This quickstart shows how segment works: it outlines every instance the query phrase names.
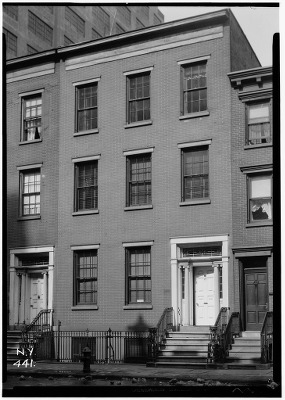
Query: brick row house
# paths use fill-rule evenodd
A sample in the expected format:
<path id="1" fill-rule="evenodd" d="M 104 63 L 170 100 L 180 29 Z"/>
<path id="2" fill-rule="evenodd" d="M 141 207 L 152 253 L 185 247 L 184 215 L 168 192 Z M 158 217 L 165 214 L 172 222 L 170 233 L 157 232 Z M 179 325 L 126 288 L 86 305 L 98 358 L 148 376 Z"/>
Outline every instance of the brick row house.
<path id="1" fill-rule="evenodd" d="M 7 125 L 9 326 L 13 327 L 31 323 L 41 310 L 52 309 L 55 321 L 61 321 L 61 330 L 141 330 L 156 326 L 165 308 L 173 307 L 173 329 L 214 325 L 221 308 L 241 313 L 242 331 L 260 331 L 266 311 L 272 310 L 272 185 L 271 68 L 262 68 L 248 41 L 230 10 L 211 13 L 75 45 L 7 61 Z"/>

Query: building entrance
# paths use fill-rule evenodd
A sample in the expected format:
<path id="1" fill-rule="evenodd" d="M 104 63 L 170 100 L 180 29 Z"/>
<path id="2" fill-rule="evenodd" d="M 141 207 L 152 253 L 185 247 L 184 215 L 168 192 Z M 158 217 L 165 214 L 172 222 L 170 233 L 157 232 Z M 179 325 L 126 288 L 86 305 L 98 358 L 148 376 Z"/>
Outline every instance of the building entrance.
<path id="1" fill-rule="evenodd" d="M 195 325 L 214 325 L 215 321 L 214 296 L 214 271 L 212 267 L 204 267 L 194 267 L 194 276 L 195 298 L 195 316 L 194 314 Z"/>
<path id="2" fill-rule="evenodd" d="M 30 290 L 30 322 L 32 322 L 39 312 L 44 309 L 44 281 L 43 274 L 41 273 L 34 273 L 30 275 L 31 292 Z"/>

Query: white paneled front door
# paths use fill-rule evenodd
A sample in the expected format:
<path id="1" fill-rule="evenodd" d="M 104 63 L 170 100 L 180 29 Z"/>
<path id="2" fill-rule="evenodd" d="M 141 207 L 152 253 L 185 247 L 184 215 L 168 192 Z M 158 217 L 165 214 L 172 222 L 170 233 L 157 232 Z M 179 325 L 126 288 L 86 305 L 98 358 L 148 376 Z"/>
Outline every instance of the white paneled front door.
<path id="1" fill-rule="evenodd" d="M 214 272 L 212 267 L 204 266 L 194 268 L 194 287 L 195 295 L 194 293 L 195 311 L 195 325 L 214 325 L 215 321 L 214 298 Z"/>
<path id="2" fill-rule="evenodd" d="M 30 322 L 34 321 L 33 320 L 39 312 L 43 309 L 44 309 L 44 279 L 42 273 L 34 273 L 30 275 L 31 288 L 30 303 Z"/>

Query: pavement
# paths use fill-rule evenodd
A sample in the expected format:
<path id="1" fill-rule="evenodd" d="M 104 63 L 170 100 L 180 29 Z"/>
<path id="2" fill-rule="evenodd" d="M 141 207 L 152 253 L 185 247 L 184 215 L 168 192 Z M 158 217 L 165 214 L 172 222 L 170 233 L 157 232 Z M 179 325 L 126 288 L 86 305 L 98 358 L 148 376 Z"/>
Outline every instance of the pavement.
<path id="1" fill-rule="evenodd" d="M 34 365 L 20 366 L 7 364 L 7 380 L 3 385 L 5 397 L 16 397 L 20 394 L 27 396 L 27 390 L 35 389 L 41 390 L 41 394 L 45 385 L 45 394 L 49 390 L 62 387 L 71 389 L 74 397 L 78 389 L 78 395 L 82 395 L 83 388 L 85 395 L 87 389 L 91 389 L 93 383 L 93 397 L 95 384 L 105 386 L 104 395 L 113 395 L 115 389 L 115 396 L 126 396 L 126 384 L 131 391 L 131 395 L 145 395 L 152 396 L 165 395 L 165 390 L 171 390 L 174 395 L 184 396 L 176 391 L 183 391 L 189 395 L 189 386 L 191 386 L 191 392 L 193 396 L 203 389 L 203 396 L 210 390 L 211 396 L 217 395 L 217 390 L 227 389 L 227 394 L 239 396 L 252 395 L 268 395 L 268 397 L 278 397 L 281 387 L 273 382 L 273 368 L 261 369 L 231 369 L 193 368 L 193 366 L 186 368 L 148 367 L 144 364 L 91 364 L 90 373 L 83 373 L 83 363 L 44 362 L 38 361 Z M 248 390 L 250 392 L 245 395 L 244 390 Z M 150 392 L 146 393 L 148 384 Z M 140 386 L 141 394 L 137 393 Z M 114 387 L 109 385 L 123 385 Z M 84 388 L 81 387 L 85 383 Z"/>

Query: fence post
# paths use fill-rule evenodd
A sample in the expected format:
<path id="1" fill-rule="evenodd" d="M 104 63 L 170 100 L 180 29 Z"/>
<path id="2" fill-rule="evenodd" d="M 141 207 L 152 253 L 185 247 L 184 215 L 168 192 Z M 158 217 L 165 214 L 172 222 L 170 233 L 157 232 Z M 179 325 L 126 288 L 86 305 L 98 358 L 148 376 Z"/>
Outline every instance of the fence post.
<path id="1" fill-rule="evenodd" d="M 58 336 L 57 351 L 57 360 L 59 363 L 60 359 L 60 330 L 61 322 L 62 321 L 58 320 Z"/>

